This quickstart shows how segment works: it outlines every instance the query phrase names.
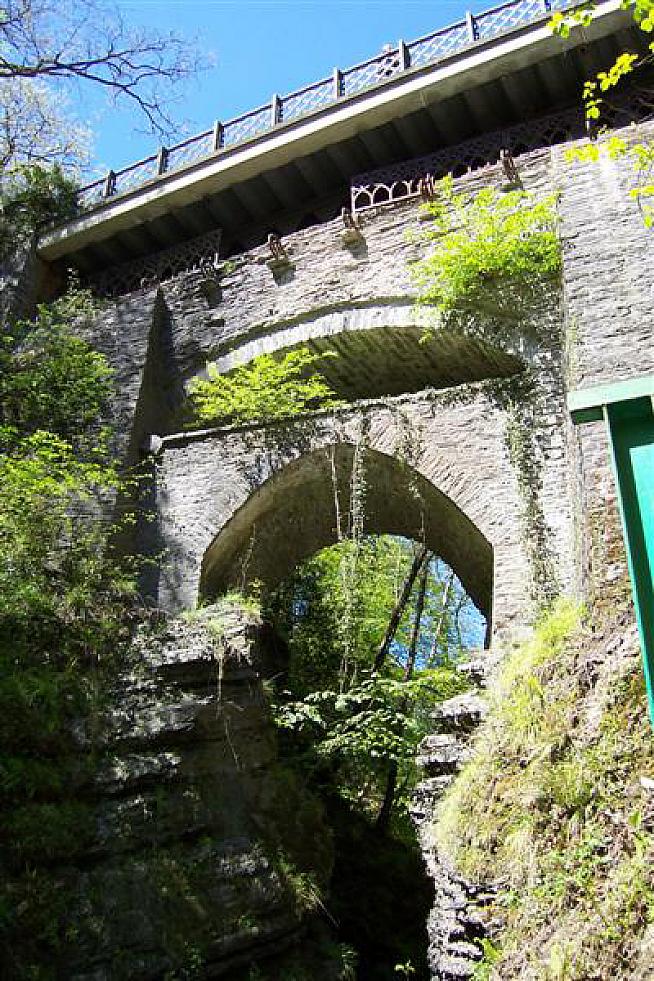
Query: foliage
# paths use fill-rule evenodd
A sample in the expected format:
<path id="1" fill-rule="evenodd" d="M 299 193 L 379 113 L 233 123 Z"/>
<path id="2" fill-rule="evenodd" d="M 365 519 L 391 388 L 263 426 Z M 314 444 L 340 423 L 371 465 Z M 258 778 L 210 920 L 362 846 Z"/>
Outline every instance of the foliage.
<path id="1" fill-rule="evenodd" d="M 129 565 L 112 558 L 108 547 L 111 525 L 102 518 L 103 502 L 122 490 L 122 482 L 108 457 L 107 403 L 110 391 L 110 373 L 106 362 L 71 330 L 92 315 L 88 296 L 76 289 L 55 304 L 39 307 L 35 320 L 6 327 L 0 338 L 0 738 L 0 844 L 6 877 L 0 892 L 0 908 L 20 908 L 21 917 L 8 916 L 0 925 L 0 956 L 14 977 L 30 977 L 62 941 L 58 903 L 41 902 L 32 886 L 39 881 L 41 896 L 51 895 L 42 865 L 77 855 L 87 844 L 93 827 L 88 805 L 75 802 L 75 791 L 89 780 L 95 762 L 92 737 L 84 752 L 75 733 L 83 719 L 87 739 L 94 734 L 94 720 L 104 683 L 111 678 L 113 667 L 129 632 L 124 613 L 135 586 Z M 27 949 L 22 929 L 37 941 Z"/>
<path id="2" fill-rule="evenodd" d="M 414 266 L 414 277 L 420 289 L 420 303 L 436 306 L 445 313 L 457 308 L 473 306 L 483 300 L 489 288 L 510 284 L 531 292 L 536 284 L 557 276 L 562 268 L 555 207 L 556 197 L 551 195 L 539 200 L 522 190 L 516 189 L 503 192 L 490 186 L 473 194 L 455 190 L 454 179 L 450 176 L 437 183 L 435 200 L 424 206 L 426 212 L 434 221 L 424 235 L 433 246 L 433 252 Z"/>
<path id="3" fill-rule="evenodd" d="M 630 197 L 636 201 L 640 209 L 646 227 L 654 227 L 654 206 L 648 202 L 654 195 L 654 143 L 648 142 L 628 141 L 622 137 L 606 134 L 593 141 L 567 149 L 564 154 L 567 162 L 588 162 L 595 163 L 604 158 L 614 161 L 623 160 L 627 163 L 634 185 L 629 190 Z"/>
<path id="4" fill-rule="evenodd" d="M 648 203 L 654 195 L 654 181 L 651 176 L 654 163 L 654 145 L 651 141 L 627 140 L 618 137 L 610 136 L 606 128 L 600 125 L 605 111 L 609 106 L 608 95 L 637 69 L 652 62 L 654 55 L 654 40 L 648 43 L 649 54 L 643 57 L 628 51 L 619 52 L 611 66 L 585 82 L 583 92 L 585 113 L 591 138 L 587 144 L 573 147 L 566 151 L 567 161 L 595 162 L 604 157 L 612 160 L 625 159 L 634 182 L 629 195 L 638 202 L 646 227 L 654 226 L 654 205 Z M 592 21 L 596 8 L 595 3 L 588 3 L 565 13 L 556 12 L 549 22 L 553 32 L 566 39 L 574 28 L 588 26 Z M 654 0 L 620 0 L 623 9 L 632 11 L 634 20 L 640 30 L 649 35 L 654 32 Z M 596 141 L 598 135 L 603 138 Z"/>
<path id="5" fill-rule="evenodd" d="M 417 670 L 409 681 L 404 676 L 419 587 L 415 586 L 381 673 L 371 673 L 371 668 L 413 557 L 413 547 L 404 539 L 364 536 L 360 542 L 346 540 L 309 559 L 268 600 L 263 614 L 274 621 L 289 645 L 288 671 L 278 681 L 275 715 L 283 734 L 308 772 L 329 773 L 338 793 L 355 803 L 372 817 L 379 806 L 390 762 L 400 764 L 402 792 L 396 798 L 396 811 L 401 812 L 417 773 L 413 763 L 416 746 L 429 729 L 429 713 L 435 703 L 461 691 L 464 686 L 453 668 L 462 640 L 459 630 L 469 602 L 459 586 L 447 589 L 448 569 L 434 559 L 430 564 L 427 589 L 417 648 Z M 343 562 L 355 570 L 353 578 L 341 576 Z M 349 611 L 349 636 L 344 636 L 345 610 Z M 356 565 L 350 561 L 356 551 Z"/>
<path id="6" fill-rule="evenodd" d="M 314 872 L 299 869 L 284 851 L 279 849 L 273 858 L 273 865 L 281 880 L 283 886 L 291 898 L 296 915 L 300 918 L 323 907 L 322 890 L 317 876 Z"/>
<path id="7" fill-rule="evenodd" d="M 100 459 L 105 457 L 107 432 L 102 421 L 107 412 L 111 385 L 111 372 L 104 357 L 95 351 L 70 328 L 74 321 L 82 331 L 93 315 L 94 309 L 89 293 L 74 285 L 63 297 L 48 305 L 41 304 L 33 321 L 18 321 L 0 336 L 0 424 L 4 429 L 4 439 L 10 441 L 12 431 L 22 438 L 44 429 L 58 436 L 73 448 L 75 454 L 86 459 Z"/>
<path id="8" fill-rule="evenodd" d="M 433 705 L 465 690 L 465 684 L 450 666 L 423 670 L 418 677 L 409 681 L 371 675 L 342 692 L 324 689 L 311 693 L 301 700 L 281 703 L 277 711 L 277 722 L 281 727 L 300 732 L 311 730 L 318 755 L 326 757 L 346 758 L 364 768 L 372 761 L 395 759 L 408 763 L 413 759 L 418 743 L 428 730 L 428 714 Z"/>
<path id="9" fill-rule="evenodd" d="M 648 924 L 654 923 L 654 829 L 651 797 L 641 788 L 640 779 L 654 768 L 654 756 L 637 641 L 617 659 L 602 663 L 602 648 L 613 651 L 629 617 L 624 613 L 612 624 L 603 612 L 581 622 L 578 609 L 560 602 L 538 626 L 534 637 L 509 657 L 492 693 L 491 713 L 478 734 L 471 760 L 446 795 L 434 829 L 439 846 L 475 881 L 491 882 L 501 878 L 500 894 L 489 915 L 499 924 L 480 977 L 571 979 L 648 976 L 653 965 L 640 941 Z"/>
<path id="10" fill-rule="evenodd" d="M 480 942 L 482 947 L 483 954 L 483 958 L 476 966 L 472 977 L 472 981 L 490 981 L 494 965 L 498 962 L 501 952 L 489 938 L 482 938 Z"/>
<path id="11" fill-rule="evenodd" d="M 74 214 L 76 209 L 75 198 L 76 184 L 62 172 L 58 165 L 48 168 L 40 164 L 31 163 L 16 167 L 8 180 L 0 180 L 0 253 L 14 252 L 18 241 L 25 240 L 45 222 L 61 220 Z"/>
<path id="12" fill-rule="evenodd" d="M 195 416 L 199 421 L 219 425 L 260 422 L 300 415 L 315 409 L 332 407 L 338 404 L 335 394 L 318 371 L 307 370 L 330 354 L 313 354 L 306 348 L 298 348 L 278 357 L 266 354 L 256 357 L 253 361 L 222 375 L 212 363 L 207 366 L 208 379 L 194 379 L 188 389 Z"/>
<path id="13" fill-rule="evenodd" d="M 37 165 L 49 169 L 58 166 L 65 166 L 67 173 L 77 175 L 88 164 L 90 155 L 91 133 L 85 125 L 77 123 L 72 117 L 70 102 L 61 91 L 54 93 L 46 84 L 33 78 L 11 78 L 2 81 L 3 101 L 0 110 L 0 172 L 13 183 L 25 166 Z"/>

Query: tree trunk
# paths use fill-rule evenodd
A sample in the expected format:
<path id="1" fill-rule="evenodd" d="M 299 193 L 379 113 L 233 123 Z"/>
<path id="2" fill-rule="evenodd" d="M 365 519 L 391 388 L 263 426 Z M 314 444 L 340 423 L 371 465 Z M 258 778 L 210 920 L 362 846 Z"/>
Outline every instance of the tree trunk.
<path id="1" fill-rule="evenodd" d="M 415 556 L 403 587 L 402 593 L 392 612 L 386 632 L 377 653 L 373 666 L 375 672 L 379 671 L 383 665 L 389 649 L 398 627 L 411 593 L 414 584 L 419 572 L 429 553 L 426 548 L 422 548 Z"/>
<path id="2" fill-rule="evenodd" d="M 380 835 L 384 836 L 387 832 L 390 820 L 397 785 L 398 765 L 396 760 L 390 760 L 385 791 L 384 798 L 375 823 L 375 829 Z"/>
<path id="3" fill-rule="evenodd" d="M 432 663 L 436 663 L 438 658 L 438 643 L 445 619 L 447 611 L 447 605 L 453 584 L 454 576 L 454 572 L 451 571 L 446 584 L 443 595 L 441 610 L 438 623 L 435 631 L 431 657 Z"/>
<path id="4" fill-rule="evenodd" d="M 403 677 L 405 683 L 411 679 L 415 665 L 421 622 L 423 613 L 430 561 L 432 554 L 423 549 L 422 566 L 422 572 L 416 606 L 416 610 L 409 651 Z M 388 829 L 397 787 L 398 765 L 397 760 L 390 760 L 384 797 L 375 825 L 376 829 L 380 834 L 385 835 Z M 408 701 L 406 697 L 402 700 L 400 711 L 406 711 Z M 414 575 L 412 582 L 416 579 Z"/>
<path id="5" fill-rule="evenodd" d="M 419 588 L 413 629 L 410 643 L 410 647 L 404 673 L 404 680 L 405 682 L 411 679 L 415 665 L 420 629 L 424 606 L 429 568 L 429 564 L 432 557 L 431 553 L 427 553 L 422 568 L 422 573 Z"/>

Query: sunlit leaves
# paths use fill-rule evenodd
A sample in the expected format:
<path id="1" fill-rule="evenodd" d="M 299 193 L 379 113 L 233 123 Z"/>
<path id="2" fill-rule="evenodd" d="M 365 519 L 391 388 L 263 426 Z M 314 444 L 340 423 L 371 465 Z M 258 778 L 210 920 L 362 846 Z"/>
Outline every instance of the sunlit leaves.
<path id="1" fill-rule="evenodd" d="M 435 704 L 463 690 L 466 683 L 453 666 L 463 644 L 479 641 L 480 619 L 459 583 L 452 579 L 450 570 L 435 558 L 430 562 L 417 644 L 415 670 L 407 681 L 406 670 L 420 586 L 416 584 L 382 669 L 374 675 L 370 669 L 414 557 L 414 548 L 408 540 L 386 536 L 365 536 L 361 542 L 345 541 L 322 551 L 299 567 L 291 580 L 279 587 L 265 612 L 282 632 L 289 649 L 289 666 L 280 678 L 273 712 L 285 738 L 299 748 L 303 765 L 328 767 L 339 794 L 355 799 L 373 814 L 381 799 L 391 761 L 400 767 L 401 784 L 410 787 L 415 777 L 413 762 L 416 746 L 432 726 L 431 714 Z M 352 613 L 352 635 L 346 671 L 342 656 L 340 623 L 347 605 Z M 339 566 L 357 547 L 359 551 L 355 577 L 346 581 L 339 574 Z"/>
<path id="2" fill-rule="evenodd" d="M 602 159 L 616 160 L 625 159 L 636 185 L 630 189 L 629 196 L 638 203 L 646 227 L 652 227 L 654 223 L 654 207 L 647 201 L 654 196 L 654 183 L 652 183 L 652 172 L 654 168 L 654 142 L 640 143 L 642 142 L 630 143 L 622 137 L 609 136 L 565 149 L 564 156 L 567 162 L 596 163 Z"/>
<path id="3" fill-rule="evenodd" d="M 31 162 L 14 166 L 10 172 L 2 169 L 0 187 L 0 250 L 4 252 L 15 251 L 17 243 L 26 240 L 39 227 L 45 223 L 60 220 L 71 216 L 76 211 L 76 184 L 56 165 L 47 167 L 39 163 Z"/>
<path id="4" fill-rule="evenodd" d="M 128 578 L 106 556 L 107 529 L 93 517 L 97 496 L 115 492 L 120 484 L 115 468 L 108 463 L 106 414 L 111 374 L 105 359 L 74 334 L 70 325 L 93 315 L 87 293 L 75 288 L 54 304 L 39 306 L 35 320 L 16 323 L 0 337 L 0 662 L 7 654 L 15 665 L 42 664 L 52 657 L 65 660 L 64 650 L 83 650 L 94 635 L 98 641 L 104 629 L 102 609 L 108 596 L 114 597 L 129 585 Z"/>
<path id="5" fill-rule="evenodd" d="M 325 689 L 308 695 L 303 700 L 283 703 L 277 707 L 277 723 L 283 728 L 299 731 L 308 731 L 313 735 L 318 755 L 325 757 L 337 756 L 365 764 L 370 760 L 411 760 L 418 743 L 425 733 L 424 717 L 435 703 L 462 691 L 466 685 L 451 667 L 442 667 L 424 671 L 410 681 L 373 675 L 363 676 L 363 680 L 344 691 Z"/>
<path id="6" fill-rule="evenodd" d="M 469 306 L 491 287 L 509 283 L 533 288 L 533 283 L 558 276 L 561 268 L 560 247 L 557 228 L 556 199 L 553 195 L 538 199 L 522 190 L 501 191 L 489 186 L 474 194 L 455 191 L 453 178 L 448 177 L 438 183 L 435 200 L 424 208 L 433 220 L 425 236 L 433 248 L 432 254 L 414 266 L 414 275 L 420 290 L 420 301 L 449 312 L 459 306 Z"/>
<path id="7" fill-rule="evenodd" d="M 549 22 L 549 26 L 553 33 L 564 39 L 569 37 L 572 30 L 576 27 L 588 27 L 592 22 L 596 7 L 594 3 L 585 3 L 570 11 L 562 12 L 558 11 L 553 14 Z"/>
<path id="8" fill-rule="evenodd" d="M 278 357 L 267 354 L 260 355 L 247 364 L 222 375 L 213 363 L 207 366 L 207 378 L 194 379 L 189 385 L 188 392 L 197 421 L 219 425 L 258 422 L 296 416 L 316 409 L 332 407 L 338 404 L 335 394 L 319 371 L 309 369 L 326 357 L 335 356 L 332 351 L 314 355 L 306 348 L 298 348 Z"/>
<path id="9" fill-rule="evenodd" d="M 600 120 L 603 106 L 602 94 L 618 86 L 624 77 L 632 72 L 643 60 L 641 56 L 624 50 L 608 69 L 600 72 L 592 79 L 586 81 L 583 90 L 583 100 L 586 118 L 590 123 L 595 124 Z M 593 19 L 596 8 L 595 3 L 586 3 L 571 11 L 554 13 L 549 22 L 549 28 L 555 34 L 564 39 L 570 36 L 571 31 L 577 27 L 588 27 Z M 622 9 L 631 10 L 635 22 L 644 33 L 652 33 L 654 29 L 654 0 L 621 0 Z M 650 51 L 654 51 L 654 43 L 650 43 Z"/>

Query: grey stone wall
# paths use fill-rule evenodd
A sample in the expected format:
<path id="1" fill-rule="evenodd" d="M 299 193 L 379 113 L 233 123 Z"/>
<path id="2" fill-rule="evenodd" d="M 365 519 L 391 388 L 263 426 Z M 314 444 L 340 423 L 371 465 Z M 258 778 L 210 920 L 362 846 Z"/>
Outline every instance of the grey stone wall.
<path id="1" fill-rule="evenodd" d="M 448 470 L 422 463 L 417 470 L 447 494 L 460 480 L 468 492 L 453 492 L 452 500 L 476 522 L 475 500 L 492 501 L 479 519 L 479 528 L 498 553 L 503 535 L 516 543 L 511 560 L 498 559 L 496 574 L 496 625 L 530 617 L 533 581 L 549 581 L 552 589 L 579 590 L 600 572 L 590 570 L 598 536 L 612 539 L 609 581 L 622 561 L 606 446 L 600 426 L 572 431 L 565 407 L 565 389 L 630 376 L 637 352 L 638 372 L 652 370 L 654 351 L 649 314 L 653 281 L 648 273 L 648 239 L 621 164 L 567 164 L 560 148 L 527 154 L 518 161 L 524 187 L 537 191 L 560 190 L 561 231 L 564 251 L 563 308 L 554 290 L 511 320 L 483 310 L 465 320 L 431 325 L 441 347 L 432 351 L 432 361 L 454 358 L 450 341 L 461 336 L 521 362 L 530 380 L 508 414 L 506 404 L 485 409 L 460 429 L 446 410 L 427 425 L 425 454 L 449 453 Z M 105 307 L 94 338 L 107 352 L 115 366 L 119 392 L 116 413 L 125 451 L 133 462 L 149 434 L 172 435 L 184 425 L 185 384 L 215 358 L 224 368 L 263 352 L 309 342 L 316 345 L 350 334 L 357 339 L 346 365 L 349 392 L 365 397 L 380 381 L 384 356 L 390 365 L 404 357 L 400 383 L 409 390 L 413 376 L 422 390 L 429 373 L 417 344 L 399 349 L 398 337 L 415 337 L 421 321 L 414 311 L 410 265 L 425 251 L 419 237 L 425 226 L 413 201 L 362 214 L 360 241 L 345 245 L 338 220 L 293 234 L 285 242 L 291 265 L 281 272 L 269 269 L 267 249 L 261 247 L 227 262 L 213 284 L 200 273 L 189 273 Z M 222 527 L 280 463 L 262 473 L 249 487 L 234 472 L 252 466 L 252 452 L 237 434 L 212 434 L 201 451 L 197 438 L 167 441 L 158 477 L 166 480 L 157 502 L 160 542 L 168 550 L 161 578 L 160 602 L 191 604 L 197 599 L 202 557 Z M 460 347 L 457 382 L 463 387 L 490 370 L 479 351 Z M 503 442 L 517 427 L 524 436 L 522 460 L 508 459 Z M 497 167 L 461 180 L 469 188 L 503 181 Z M 444 405 L 416 393 L 414 400 L 400 400 L 403 413 L 425 414 L 421 404 Z M 391 417 L 397 408 L 383 396 L 377 408 L 369 406 L 357 416 Z M 495 454 L 492 478 L 470 461 L 487 458 L 489 445 Z M 330 441 L 324 436 L 302 444 L 307 452 Z M 379 445 L 399 440 L 388 432 Z M 435 370 L 433 385 L 447 385 Z M 251 432 L 245 442 L 256 445 L 257 435 Z M 287 462 L 299 454 L 299 449 L 287 453 Z M 223 467 L 223 487 L 216 472 Z M 605 530 L 596 531 L 600 516 Z"/>
<path id="2" fill-rule="evenodd" d="M 423 530 L 429 544 L 456 568 L 478 603 L 490 614 L 490 586 L 495 629 L 503 633 L 528 621 L 533 609 L 533 584 L 524 536 L 523 501 L 506 445 L 502 414 L 482 387 L 461 392 L 459 405 L 440 397 L 402 400 L 318 420 L 308 433 L 301 422 L 270 445 L 259 430 L 224 432 L 189 437 L 171 437 L 166 440 L 157 470 L 157 496 L 162 546 L 166 549 L 159 594 L 161 603 L 167 606 L 192 605 L 200 594 L 202 563 L 209 546 L 213 546 L 212 561 L 224 561 L 219 553 L 224 538 L 234 573 L 220 584 L 242 586 L 239 576 L 275 581 L 290 573 L 295 562 L 336 540 L 336 514 L 328 464 L 317 479 L 319 488 L 307 494 L 308 477 L 283 482 L 291 462 L 322 450 L 326 461 L 333 445 L 358 443 L 365 418 L 365 444 L 372 457 L 367 489 L 366 526 L 370 531 L 400 533 L 420 539 Z M 242 570 L 259 536 L 264 536 L 272 565 Z M 438 492 L 469 520 L 460 530 Z M 233 538 L 231 531 L 250 498 L 257 502 Z M 407 431 L 414 451 L 410 465 L 399 461 Z M 483 542 L 490 544 L 494 558 L 494 576 L 480 570 L 488 561 Z M 268 503 L 262 492 L 281 480 L 279 495 Z M 345 500 L 348 472 L 340 482 L 340 495 Z M 375 469 L 375 454 L 382 454 L 385 465 Z M 389 476 L 400 470 L 398 487 Z M 420 480 L 413 486 L 411 474 Z"/>
<path id="3" fill-rule="evenodd" d="M 426 354 L 417 339 L 424 326 L 413 308 L 415 290 L 409 266 L 425 252 L 420 237 L 425 226 L 415 201 L 364 214 L 361 241 L 349 246 L 343 243 L 339 221 L 291 235 L 285 242 L 291 265 L 280 273 L 269 268 L 265 249 L 256 249 L 224 265 L 219 281 L 209 284 L 201 273 L 190 273 L 106 307 L 94 336 L 115 365 L 119 392 L 115 413 L 125 449 L 132 463 L 148 435 L 170 436 L 184 424 L 184 385 L 212 359 L 223 359 L 223 364 L 302 343 L 357 335 L 345 367 L 350 398 L 376 392 L 378 398 L 333 419 L 295 428 L 295 447 L 284 432 L 285 448 L 272 464 L 264 451 L 271 433 L 219 434 L 166 439 L 156 478 L 156 537 L 150 528 L 139 547 L 166 551 L 153 595 L 164 605 L 192 605 L 198 599 L 203 556 L 249 497 L 292 460 L 343 439 L 351 442 L 363 419 L 372 419 L 372 448 L 397 457 L 413 442 L 417 473 L 465 514 L 495 553 L 494 625 L 501 632 L 529 621 L 535 608 L 534 600 L 574 584 L 574 545 L 562 363 L 562 314 L 557 289 L 543 291 L 508 318 L 492 308 L 446 322 L 430 320 L 434 347 Z M 526 187 L 546 192 L 552 185 L 551 151 L 537 151 L 521 160 L 521 175 Z M 413 381 L 424 393 L 391 399 L 379 396 L 384 360 L 409 394 Z M 432 543 L 470 578 L 468 559 L 456 555 L 456 537 L 442 530 Z M 521 386 L 476 391 L 474 381 L 480 377 L 515 374 L 516 365 L 522 370 Z M 470 189 L 503 179 L 497 167 L 463 180 Z M 398 522 L 389 509 L 372 530 L 397 531 Z M 317 544 L 333 542 L 335 530 L 333 525 L 314 536 Z M 449 393 L 435 397 L 426 382 Z M 284 531 L 271 547 L 283 549 Z M 402 372 L 391 368 L 403 358 Z M 399 413 L 407 419 L 398 427 Z"/>
<path id="4" fill-rule="evenodd" d="M 564 258 L 563 290 L 567 341 L 566 383 L 569 390 L 604 384 L 654 372 L 654 325 L 651 314 L 654 297 L 654 279 L 651 262 L 651 230 L 646 228 L 636 202 L 628 192 L 637 182 L 627 161 L 603 159 L 599 164 L 568 163 L 564 148 L 554 150 L 552 160 L 553 178 L 561 194 L 559 207 Z M 570 483 L 576 510 L 576 539 L 577 561 L 585 591 L 604 592 L 609 602 L 612 591 L 623 593 L 627 570 L 607 437 L 602 423 L 567 428 L 570 451 Z M 629 140 L 651 138 L 654 125 L 645 122 L 636 131 L 626 130 L 621 133 Z"/>

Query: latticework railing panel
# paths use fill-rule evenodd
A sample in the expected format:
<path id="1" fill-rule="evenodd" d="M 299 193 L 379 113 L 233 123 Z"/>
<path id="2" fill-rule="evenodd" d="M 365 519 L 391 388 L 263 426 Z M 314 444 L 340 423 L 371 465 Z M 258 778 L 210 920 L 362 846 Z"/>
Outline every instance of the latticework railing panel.
<path id="1" fill-rule="evenodd" d="M 282 101 L 281 110 L 281 122 L 287 122 L 318 110 L 331 103 L 334 99 L 335 93 L 333 79 L 327 79 L 319 82 L 287 97 Z"/>
<path id="2" fill-rule="evenodd" d="M 76 200 L 78 208 L 83 211 L 90 209 L 104 200 L 107 181 L 108 179 L 104 178 L 93 183 L 82 189 L 77 193 Z"/>
<path id="3" fill-rule="evenodd" d="M 342 91 L 344 96 L 351 96 L 368 89 L 396 75 L 400 71 L 401 67 L 398 48 L 386 51 L 361 65 L 357 66 L 342 73 Z"/>
<path id="4" fill-rule="evenodd" d="M 220 230 L 210 232 L 174 247 L 104 269 L 101 273 L 88 277 L 85 282 L 97 296 L 114 297 L 157 285 L 178 275 L 196 270 L 211 272 L 217 267 L 221 236 Z"/>
<path id="5" fill-rule="evenodd" d="M 222 146 L 228 147 L 256 137 L 270 128 L 271 124 L 271 110 L 270 106 L 264 106 L 244 116 L 226 123 L 224 127 Z"/>
<path id="6" fill-rule="evenodd" d="M 213 131 L 208 131 L 192 138 L 168 151 L 166 157 L 166 170 L 175 170 L 207 157 L 213 150 Z"/>
<path id="7" fill-rule="evenodd" d="M 113 185 L 113 193 L 117 195 L 125 193 L 143 184 L 154 177 L 158 176 L 158 160 L 157 156 L 151 156 L 128 168 L 116 173 Z"/>
<path id="8" fill-rule="evenodd" d="M 480 136 L 421 157 L 353 177 L 351 183 L 351 204 L 353 212 L 421 194 L 423 179 L 426 175 L 436 180 L 450 173 L 459 176 L 498 163 L 501 150 L 508 150 L 515 156 L 540 148 L 555 146 L 583 136 L 587 131 L 582 107 L 575 107 L 563 111 Z M 654 115 L 654 104 L 647 89 L 637 89 L 615 97 L 605 115 L 606 124 L 615 128 L 650 118 Z"/>
<path id="9" fill-rule="evenodd" d="M 511 30 L 533 22 L 547 13 L 543 0 L 524 0 L 519 6 L 512 2 L 507 3 L 502 7 L 478 16 L 474 20 L 477 38 L 482 41 L 492 38 Z"/>
<path id="10" fill-rule="evenodd" d="M 464 48 L 470 44 L 470 39 L 467 24 L 462 24 L 435 33 L 408 45 L 410 64 L 412 68 L 432 64 Z"/>

